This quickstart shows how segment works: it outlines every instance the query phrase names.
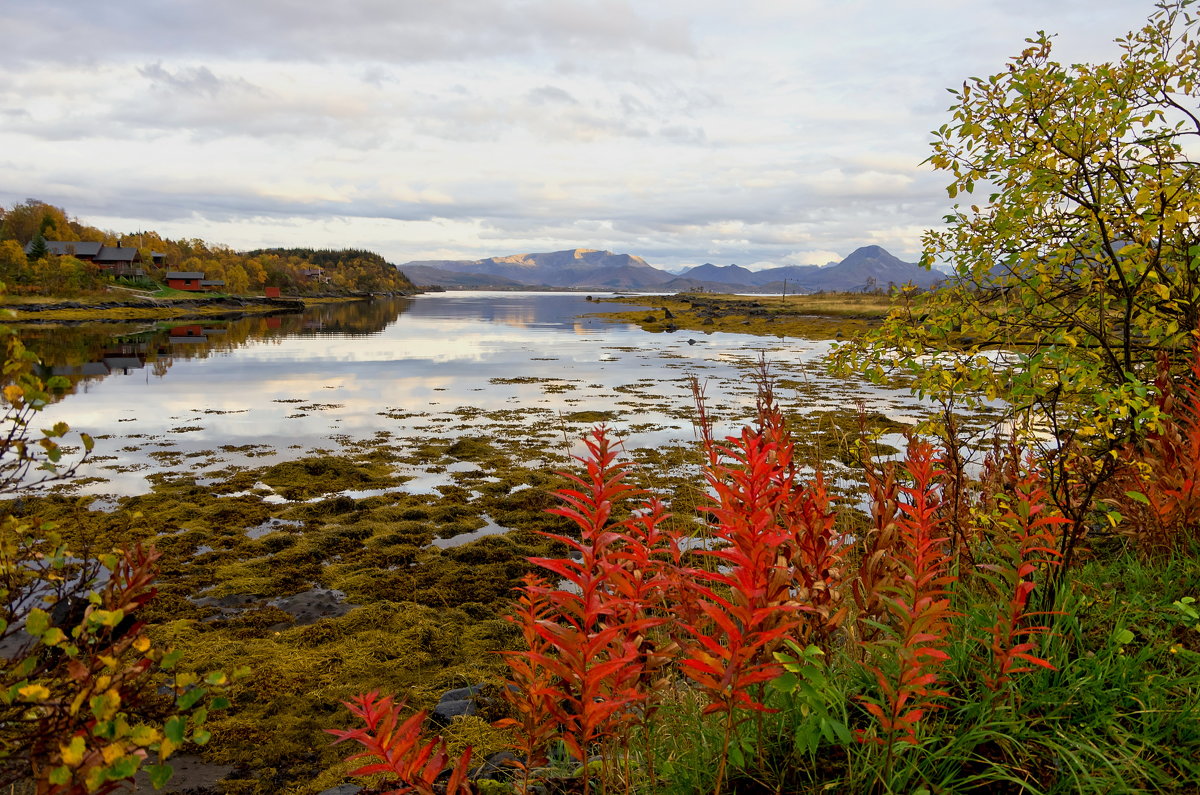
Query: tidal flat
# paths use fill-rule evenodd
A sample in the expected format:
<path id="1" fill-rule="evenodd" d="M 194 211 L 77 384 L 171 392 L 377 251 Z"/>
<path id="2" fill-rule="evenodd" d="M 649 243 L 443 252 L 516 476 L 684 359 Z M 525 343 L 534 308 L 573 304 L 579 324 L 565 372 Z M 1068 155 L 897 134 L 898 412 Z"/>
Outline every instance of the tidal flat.
<path id="1" fill-rule="evenodd" d="M 97 453 L 75 480 L 8 508 L 59 527 L 78 555 L 141 542 L 162 551 L 158 596 L 146 612 L 155 638 L 182 650 L 186 665 L 200 671 L 249 665 L 253 674 L 235 687 L 233 708 L 214 717 L 205 762 L 230 768 L 219 789 L 226 793 L 317 793 L 343 782 L 348 767 L 323 730 L 350 725 L 340 701 L 369 690 L 400 694 L 415 707 L 431 707 L 446 689 L 500 681 L 500 651 L 513 648 L 519 636 L 503 618 L 530 556 L 560 556 L 566 549 L 540 534 L 568 532 L 566 521 L 550 513 L 584 433 L 603 421 L 622 438 L 636 484 L 668 501 L 679 526 L 696 529 L 696 506 L 705 501 L 694 423 L 693 379 L 702 386 L 719 434 L 735 432 L 754 412 L 754 374 L 768 361 L 780 402 L 811 463 L 825 472 L 842 496 L 845 532 L 856 528 L 861 425 L 880 456 L 895 453 L 922 409 L 905 391 L 828 378 L 822 364 L 826 341 L 719 333 L 696 337 L 657 333 L 580 315 L 595 307 L 580 297 L 455 294 L 408 299 L 392 307 L 327 308 L 272 323 L 260 317 L 240 325 L 123 329 L 120 338 L 87 337 L 73 347 L 55 336 L 59 348 L 74 354 L 55 366 L 75 370 L 72 392 L 46 413 L 98 436 Z M 457 719 L 444 729 L 453 747 L 472 744 L 480 758 L 505 745 L 487 714 Z"/>

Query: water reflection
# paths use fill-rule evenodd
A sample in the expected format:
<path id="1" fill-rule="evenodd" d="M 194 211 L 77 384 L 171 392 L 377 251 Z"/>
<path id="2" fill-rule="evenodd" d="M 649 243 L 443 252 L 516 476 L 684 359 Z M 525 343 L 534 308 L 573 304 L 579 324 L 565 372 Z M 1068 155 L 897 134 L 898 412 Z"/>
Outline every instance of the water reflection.
<path id="1" fill-rule="evenodd" d="M 413 305 L 409 298 L 387 298 L 345 303 L 315 305 L 300 313 L 243 316 L 229 319 L 140 323 L 97 323 L 62 326 L 29 325 L 21 327 L 20 332 L 25 345 L 39 356 L 42 363 L 41 377 L 63 376 L 71 383 L 70 392 L 80 383 L 147 369 L 156 377 L 164 377 L 177 360 L 201 359 L 233 351 L 246 346 L 293 336 L 322 335 L 363 336 L 380 333 Z"/>
<path id="2" fill-rule="evenodd" d="M 22 332 L 53 373 L 67 375 L 74 389 L 46 411 L 46 421 L 63 421 L 98 438 L 97 459 L 85 474 L 104 479 L 85 487 L 93 493 L 137 493 L 146 490 L 146 476 L 168 470 L 219 480 L 229 466 L 257 467 L 306 454 L 338 451 L 371 442 L 412 450 L 430 440 L 489 434 L 527 464 L 552 450 L 561 466 L 565 437 L 578 437 L 602 413 L 631 446 L 652 448 L 692 438 L 690 374 L 707 381 L 711 412 L 732 431 L 753 409 L 754 388 L 747 377 L 761 354 L 773 361 L 779 375 L 795 383 L 797 412 L 849 406 L 865 397 L 873 411 L 912 414 L 912 401 L 905 395 L 824 376 L 819 363 L 828 343 L 689 332 L 658 334 L 585 316 L 614 306 L 590 304 L 577 294 L 446 293 L 401 300 L 319 306 L 297 315 L 156 324 L 100 324 Z"/>

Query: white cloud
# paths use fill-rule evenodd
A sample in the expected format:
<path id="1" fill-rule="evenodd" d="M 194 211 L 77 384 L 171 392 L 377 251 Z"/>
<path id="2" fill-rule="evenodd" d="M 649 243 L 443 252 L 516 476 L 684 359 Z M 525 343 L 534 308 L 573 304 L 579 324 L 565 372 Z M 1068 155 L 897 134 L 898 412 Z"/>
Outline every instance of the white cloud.
<path id="1" fill-rule="evenodd" d="M 929 130 L 946 120 L 947 86 L 998 70 L 1037 27 L 1064 32 L 1058 46 L 1063 61 L 1112 57 L 1111 38 L 1137 26 L 1148 11 L 1120 0 L 1047 4 L 1030 0 L 913 0 L 901 9 L 863 0 L 752 0 L 737 4 L 711 0 L 367 0 L 319 4 L 288 0 L 116 0 L 104 3 L 48 0 L 0 7 L 6 42 L 0 62 L 0 205 L 37 197 L 118 232 L 146 228 L 243 247 L 270 245 L 366 246 L 394 260 L 472 257 L 582 245 L 638 253 L 656 264 L 825 262 L 873 242 L 906 259 L 916 259 L 921 229 L 939 223 L 947 207 L 943 177 L 920 165 L 928 153 Z"/>

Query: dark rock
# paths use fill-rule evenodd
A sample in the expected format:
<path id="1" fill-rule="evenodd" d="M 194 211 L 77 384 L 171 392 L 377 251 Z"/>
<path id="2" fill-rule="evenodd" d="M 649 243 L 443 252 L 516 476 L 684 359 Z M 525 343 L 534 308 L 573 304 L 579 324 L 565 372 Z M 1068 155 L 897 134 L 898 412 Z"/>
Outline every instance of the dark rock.
<path id="1" fill-rule="evenodd" d="M 343 784 L 320 792 L 318 795 L 355 795 L 362 792 L 362 788 L 353 784 Z"/>
<path id="2" fill-rule="evenodd" d="M 472 686 L 450 690 L 442 694 L 437 704 L 430 713 L 432 720 L 439 725 L 447 725 L 454 717 L 477 714 L 479 706 L 476 702 L 476 698 L 484 689 L 483 683 Z"/>
<path id="3" fill-rule="evenodd" d="M 440 696 L 439 702 L 471 699 L 483 691 L 485 685 L 481 684 L 455 689 L 447 691 Z"/>

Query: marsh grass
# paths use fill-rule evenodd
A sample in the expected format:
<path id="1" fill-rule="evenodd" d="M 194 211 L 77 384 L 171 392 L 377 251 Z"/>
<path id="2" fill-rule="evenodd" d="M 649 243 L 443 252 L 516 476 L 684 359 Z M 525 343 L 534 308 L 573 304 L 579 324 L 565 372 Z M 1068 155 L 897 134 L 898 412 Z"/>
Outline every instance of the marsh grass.
<path id="1" fill-rule="evenodd" d="M 700 332 L 727 332 L 779 337 L 800 337 L 812 339 L 831 339 L 844 336 L 877 323 L 885 317 L 890 307 L 890 296 L 860 293 L 823 293 L 791 296 L 750 296 L 703 294 L 681 294 L 673 296 L 628 296 L 594 299 L 599 302 L 607 301 L 646 306 L 651 311 L 639 310 L 593 314 L 598 317 L 618 322 L 633 323 L 648 331 L 658 332 L 676 330 Z"/>

